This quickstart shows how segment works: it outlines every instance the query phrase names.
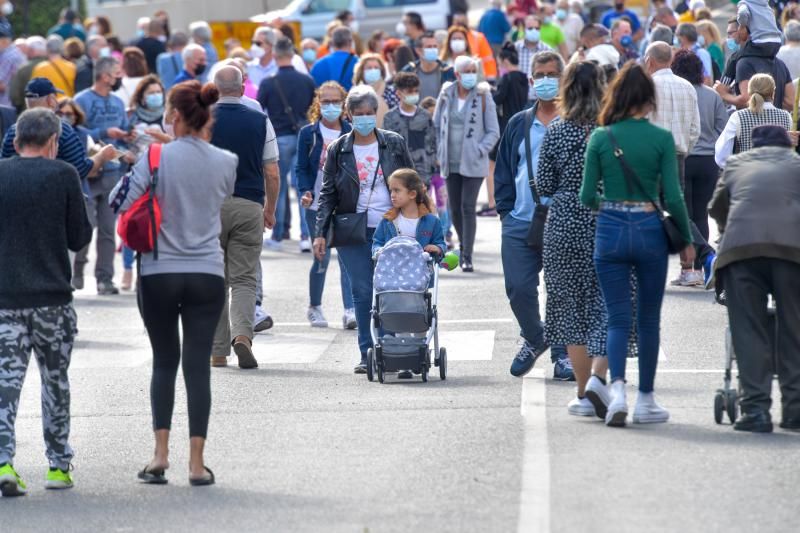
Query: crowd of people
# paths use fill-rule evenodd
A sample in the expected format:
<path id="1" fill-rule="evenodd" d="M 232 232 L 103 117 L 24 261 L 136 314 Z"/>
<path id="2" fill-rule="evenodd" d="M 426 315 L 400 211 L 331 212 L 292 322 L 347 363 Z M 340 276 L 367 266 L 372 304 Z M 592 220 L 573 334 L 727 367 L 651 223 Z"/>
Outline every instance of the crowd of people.
<path id="1" fill-rule="evenodd" d="M 124 47 L 105 17 L 82 21 L 69 9 L 48 35 L 14 39 L 10 24 L 0 19 L 0 116 L 4 137 L 0 167 L 0 253 L 4 258 L 0 282 L 0 487 L 4 496 L 25 494 L 26 486 L 13 468 L 15 414 L 31 348 L 41 368 L 48 488 L 71 488 L 67 368 L 77 327 L 71 291 L 82 289 L 92 233 L 96 248 L 95 278 L 98 295 L 115 296 L 116 219 L 147 194 L 157 197 L 162 218 L 154 251 L 137 255 L 123 244 L 122 290 L 135 290 L 153 351 L 152 401 L 155 454 L 138 476 L 145 483 L 165 484 L 176 374 L 182 366 L 189 405 L 191 485 L 213 485 L 215 476 L 202 460 L 211 403 L 210 367 L 227 366 L 232 350 L 241 369 L 257 368 L 252 337 L 275 323 L 265 309 L 261 252 L 289 240 L 294 211 L 302 252 L 310 252 L 307 315 L 311 327 L 329 326 L 321 305 L 332 245 L 339 261 L 343 328 L 358 330 L 358 374 L 367 373 L 374 254 L 392 235 L 414 236 L 431 255 L 457 249 L 461 271 L 474 272 L 477 216 L 498 216 L 506 294 L 520 328 L 521 346 L 511 363 L 511 375 L 525 376 L 549 349 L 554 379 L 577 382 L 576 396 L 567 407 L 571 415 L 598 417 L 611 427 L 627 424 L 626 360 L 639 357 L 639 383 L 633 423 L 664 423 L 670 415 L 655 399 L 661 313 L 670 253 L 680 253 L 681 272 L 671 285 L 716 287 L 720 300 L 728 299 L 734 346 L 741 361 L 744 415 L 734 427 L 748 431 L 771 431 L 766 296 L 775 296 L 782 356 L 783 428 L 800 429 L 800 337 L 796 329 L 800 242 L 794 232 L 780 231 L 800 221 L 797 210 L 796 91 L 792 80 L 800 12 L 789 2 L 779 18 L 764 0 L 743 0 L 723 41 L 702 0 L 673 6 L 666 0 L 655 0 L 644 22 L 620 0 L 594 24 L 580 0 L 491 2 L 476 28 L 470 27 L 465 13 L 454 13 L 448 30 L 429 31 L 418 13 L 405 12 L 394 37 L 378 31 L 364 43 L 354 30 L 351 12 L 337 14 L 322 42 L 298 36 L 287 25 L 258 27 L 248 48 L 231 39 L 218 51 L 203 21 L 176 32 L 164 11 L 137 22 L 137 38 Z M 710 244 L 709 202 L 722 234 L 719 251 Z M 548 295 L 544 320 L 539 311 L 539 281 L 542 270 Z M 770 187 L 759 187 L 760 172 L 774 161 L 780 170 L 769 172 Z M 478 210 L 478 195 L 485 181 L 490 203 Z"/>

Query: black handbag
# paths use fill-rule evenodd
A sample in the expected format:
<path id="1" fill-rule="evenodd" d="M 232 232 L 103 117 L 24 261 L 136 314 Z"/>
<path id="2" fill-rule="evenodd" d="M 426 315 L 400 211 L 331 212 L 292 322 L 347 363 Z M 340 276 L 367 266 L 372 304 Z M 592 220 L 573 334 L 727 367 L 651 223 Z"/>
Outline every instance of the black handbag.
<path id="1" fill-rule="evenodd" d="M 689 244 L 685 240 L 674 217 L 664 211 L 659 202 L 649 196 L 645 190 L 637 174 L 630 166 L 624 157 L 624 153 L 619 146 L 609 126 L 604 128 L 608 136 L 613 148 L 615 156 L 620 163 L 627 182 L 628 189 L 631 190 L 631 181 L 642 194 L 650 199 L 650 203 L 654 206 L 663 228 L 666 236 L 668 249 L 670 254 L 675 254 L 680 252 Z"/>
<path id="2" fill-rule="evenodd" d="M 367 209 L 361 213 L 354 213 L 334 214 L 332 221 L 328 246 L 332 248 L 357 245 L 362 245 L 367 243 L 368 214 L 369 206 L 376 184 L 378 173 L 381 167 L 379 162 L 374 174 L 367 204 Z"/>
<path id="3" fill-rule="evenodd" d="M 544 230 L 549 210 L 549 205 L 542 204 L 535 182 L 534 172 L 532 166 L 532 155 L 530 135 L 530 131 L 537 108 L 535 104 L 530 110 L 526 111 L 524 127 L 525 129 L 525 148 L 527 164 L 527 171 L 534 204 L 534 214 L 528 232 L 526 240 L 529 247 L 536 251 L 543 251 L 543 238 Z"/>

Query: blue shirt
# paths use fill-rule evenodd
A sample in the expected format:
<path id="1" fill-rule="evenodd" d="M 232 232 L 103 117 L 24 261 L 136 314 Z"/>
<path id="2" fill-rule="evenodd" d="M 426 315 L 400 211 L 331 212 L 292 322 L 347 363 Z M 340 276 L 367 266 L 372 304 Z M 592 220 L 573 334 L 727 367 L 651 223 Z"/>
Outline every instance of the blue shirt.
<path id="1" fill-rule="evenodd" d="M 641 24 L 636 13 L 628 9 L 621 12 L 611 9 L 604 14 L 602 18 L 602 24 L 606 27 L 610 29 L 614 21 L 619 18 L 624 17 L 628 18 L 631 22 L 631 27 L 634 34 L 641 28 Z"/>
<path id="2" fill-rule="evenodd" d="M 525 143 L 523 139 L 518 148 L 519 160 L 515 181 L 516 198 L 514 208 L 509 214 L 516 219 L 531 222 L 534 212 L 534 203 L 529 181 L 525 148 Z M 534 168 L 534 176 L 538 165 L 541 147 L 547 128 L 538 118 L 534 116 L 530 133 L 532 156 L 532 164 Z M 546 204 L 545 198 L 542 198 L 542 202 Z"/>
<path id="3" fill-rule="evenodd" d="M 165 90 L 169 89 L 175 84 L 175 80 L 182 71 L 183 63 L 182 57 L 180 52 L 166 52 L 159 55 L 157 59 L 157 69 L 158 75 L 164 86 Z"/>
<path id="4" fill-rule="evenodd" d="M 352 86 L 353 73 L 359 59 L 349 52 L 345 51 L 336 51 L 319 60 L 311 69 L 311 74 L 317 86 L 327 81 L 335 81 L 341 84 L 347 92 Z M 345 64 L 351 56 L 347 69 L 343 70 Z"/>
<path id="5" fill-rule="evenodd" d="M 500 9 L 494 8 L 489 8 L 481 18 L 479 24 L 478 29 L 486 38 L 490 44 L 500 45 L 504 42 L 505 36 L 512 28 L 505 14 Z"/>
<path id="6" fill-rule="evenodd" d="M 180 73 L 177 75 L 173 81 L 173 85 L 187 81 L 191 81 L 197 79 L 197 78 L 189 73 L 185 69 L 181 69 Z"/>
<path id="7" fill-rule="evenodd" d="M 86 127 L 89 131 L 89 135 L 96 140 L 100 140 L 108 144 L 113 144 L 121 148 L 125 148 L 125 143 L 112 139 L 108 135 L 108 129 L 114 127 L 127 132 L 130 128 L 130 124 L 124 101 L 112 93 L 105 97 L 100 95 L 90 88 L 79 93 L 74 99 L 84 111 L 86 116 Z M 120 168 L 120 163 L 116 161 L 110 161 L 104 167 L 104 171 L 114 170 Z"/>

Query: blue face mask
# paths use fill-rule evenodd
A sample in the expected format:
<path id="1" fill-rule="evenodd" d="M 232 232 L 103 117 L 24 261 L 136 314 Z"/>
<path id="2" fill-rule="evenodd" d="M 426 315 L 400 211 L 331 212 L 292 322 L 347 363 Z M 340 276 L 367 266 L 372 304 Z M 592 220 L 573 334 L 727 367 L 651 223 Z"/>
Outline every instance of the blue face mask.
<path id="1" fill-rule="evenodd" d="M 629 35 L 623 35 L 625 36 L 621 37 L 620 42 L 621 46 L 628 48 L 632 46 L 633 45 L 633 41 L 631 36 Z"/>
<path id="2" fill-rule="evenodd" d="M 477 73 L 462 73 L 460 76 L 460 83 L 464 89 L 469 90 L 473 89 L 477 84 Z"/>
<path id="3" fill-rule="evenodd" d="M 151 110 L 155 110 L 159 109 L 163 107 L 164 101 L 164 97 L 163 93 L 154 93 L 146 95 L 145 100 L 146 107 Z"/>
<path id="4" fill-rule="evenodd" d="M 546 77 L 544 78 L 534 80 L 534 88 L 537 98 L 544 101 L 551 101 L 558 95 L 559 83 L 558 79 Z"/>
<path id="5" fill-rule="evenodd" d="M 353 116 L 353 127 L 359 134 L 363 136 L 367 136 L 375 130 L 377 122 L 377 118 L 376 115 L 368 115 L 364 116 Z"/>
<path id="6" fill-rule="evenodd" d="M 562 21 L 566 19 L 568 15 L 567 11 L 563 9 L 559 9 L 557 10 L 556 11 L 556 17 L 557 19 Z"/>
<path id="7" fill-rule="evenodd" d="M 313 49 L 304 49 L 302 53 L 303 60 L 307 63 L 312 63 L 316 61 L 317 57 L 317 50 Z"/>
<path id="8" fill-rule="evenodd" d="M 433 62 L 437 60 L 439 51 L 438 48 L 429 47 L 431 48 L 423 48 L 423 59 L 428 62 Z"/>
<path id="9" fill-rule="evenodd" d="M 326 121 L 333 122 L 339 119 L 341 115 L 342 110 L 342 106 L 339 104 L 326 104 L 321 106 L 321 114 Z"/>
<path id="10" fill-rule="evenodd" d="M 364 79 L 367 84 L 373 84 L 377 82 L 381 79 L 381 70 L 378 68 L 369 68 L 364 70 Z"/>
<path id="11" fill-rule="evenodd" d="M 540 32 L 537 28 L 525 29 L 525 40 L 529 42 L 538 42 L 540 38 Z"/>
<path id="12" fill-rule="evenodd" d="M 740 47 L 740 45 L 736 42 L 734 38 L 733 38 L 728 37 L 726 41 L 726 48 L 732 53 L 739 51 Z"/>
<path id="13" fill-rule="evenodd" d="M 137 29 L 136 35 L 138 38 L 142 38 L 145 36 L 145 32 L 143 29 L 139 29 L 138 31 Z"/>
<path id="14" fill-rule="evenodd" d="M 673 38 L 673 46 L 677 48 L 679 48 L 681 47 L 681 43 L 679 37 L 675 36 Z"/>
<path id="15" fill-rule="evenodd" d="M 545 16 L 543 19 L 543 24 L 551 24 L 552 20 L 553 19 L 549 16 Z"/>
<path id="16" fill-rule="evenodd" d="M 705 46 L 705 39 L 703 35 L 699 35 L 698 37 L 697 44 L 698 46 L 703 47 Z"/>

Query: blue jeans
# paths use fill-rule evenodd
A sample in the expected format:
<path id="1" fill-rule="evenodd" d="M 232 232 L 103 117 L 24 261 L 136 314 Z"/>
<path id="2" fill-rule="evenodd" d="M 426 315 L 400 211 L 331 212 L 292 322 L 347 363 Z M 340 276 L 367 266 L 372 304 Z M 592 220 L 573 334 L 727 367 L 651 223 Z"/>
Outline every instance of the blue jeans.
<path id="1" fill-rule="evenodd" d="M 324 291 L 327 269 L 330 261 L 331 252 L 329 251 L 321 262 L 313 256 L 313 263 L 310 272 L 309 279 L 310 306 L 316 306 L 321 305 L 323 291 Z M 343 265 L 341 255 L 337 255 L 340 267 L 340 281 L 342 296 L 342 300 L 344 309 L 349 309 L 353 308 L 353 299 L 351 285 L 346 270 Z M 305 216 L 307 226 L 312 229 L 309 237 L 313 240 L 315 236 L 314 232 L 317 210 L 305 209 Z"/>
<path id="2" fill-rule="evenodd" d="M 372 343 L 370 328 L 373 284 L 373 264 L 371 247 L 375 228 L 369 228 L 367 232 L 367 243 L 359 245 L 338 247 L 337 251 L 351 283 L 352 295 L 358 328 L 358 342 L 361 355 L 361 363 L 366 362 L 366 354 Z"/>
<path id="3" fill-rule="evenodd" d="M 536 351 L 545 350 L 544 328 L 540 313 L 538 294 L 539 279 L 542 268 L 542 254 L 531 249 L 527 242 L 527 238 L 530 222 L 517 219 L 507 214 L 502 221 L 501 257 L 503 265 L 506 293 L 513 312 L 521 328 L 520 334 Z M 567 358 L 566 347 L 554 345 L 551 349 L 551 358 L 552 362 Z"/>
<path id="4" fill-rule="evenodd" d="M 612 381 L 625 378 L 627 348 L 632 316 L 630 275 L 632 268 L 638 282 L 637 301 L 637 316 L 639 375 L 639 391 L 647 393 L 652 392 L 657 367 L 660 338 L 660 312 L 665 289 L 668 264 L 668 248 L 662 225 L 656 213 L 632 213 L 621 211 L 603 210 L 598 217 L 594 260 L 599 282 L 603 294 L 608 315 L 607 353 Z"/>
<path id="5" fill-rule="evenodd" d="M 291 181 L 290 174 L 294 174 L 293 170 L 296 162 L 297 148 L 297 135 L 283 135 L 277 137 L 279 156 L 280 190 L 276 210 L 276 223 L 272 235 L 272 239 L 278 241 L 282 240 L 283 234 L 289 231 L 289 224 L 286 222 L 290 219 L 288 195 Z"/>
<path id="6" fill-rule="evenodd" d="M 135 258 L 135 252 L 123 244 L 122 246 L 122 250 L 123 266 L 125 270 L 132 270 L 134 266 Z"/>

